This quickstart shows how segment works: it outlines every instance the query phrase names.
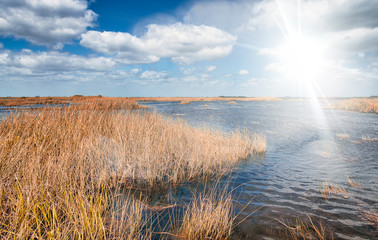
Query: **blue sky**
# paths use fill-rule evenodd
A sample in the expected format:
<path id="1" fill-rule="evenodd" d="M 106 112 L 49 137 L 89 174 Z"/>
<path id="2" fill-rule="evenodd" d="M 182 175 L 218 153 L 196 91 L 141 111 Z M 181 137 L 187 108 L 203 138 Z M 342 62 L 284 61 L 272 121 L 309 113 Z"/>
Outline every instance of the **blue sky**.
<path id="1" fill-rule="evenodd" d="M 312 92 L 319 96 L 365 96 L 378 95 L 378 5 L 378 1 L 364 0 L 312 0 L 216 1 L 177 1 L 163 0 L 159 1 L 73 0 L 0 0 L 0 96 L 69 96 L 74 94 L 116 96 L 288 96 L 308 96 Z"/>

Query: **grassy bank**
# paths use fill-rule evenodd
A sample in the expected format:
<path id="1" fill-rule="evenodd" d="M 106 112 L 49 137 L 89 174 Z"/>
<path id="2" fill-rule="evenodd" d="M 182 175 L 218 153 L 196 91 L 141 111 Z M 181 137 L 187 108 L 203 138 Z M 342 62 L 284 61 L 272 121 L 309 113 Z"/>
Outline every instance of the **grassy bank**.
<path id="1" fill-rule="evenodd" d="M 336 109 L 344 110 L 361 112 L 370 113 L 378 113 L 378 98 L 351 98 L 353 99 L 348 99 L 337 102 L 333 107 Z"/>
<path id="2" fill-rule="evenodd" d="M 42 238 L 61 239 L 149 239 L 155 234 L 148 204 L 141 195 L 126 189 L 166 187 L 191 181 L 204 180 L 227 174 L 237 162 L 251 153 L 265 151 L 266 142 L 264 137 L 240 132 L 226 133 L 203 129 L 194 128 L 182 121 L 174 120 L 152 113 L 93 110 L 105 108 L 85 105 L 78 110 L 75 106 L 59 109 L 43 109 L 36 111 L 15 113 L 0 122 L 0 237 L 6 239 Z M 179 226 L 172 229 L 172 235 L 188 239 L 192 238 L 203 239 L 207 237 L 214 239 L 227 239 L 232 228 L 232 218 L 230 201 L 228 197 L 213 198 L 204 196 L 195 198 L 195 203 L 188 205 L 183 220 L 175 224 Z M 213 231 L 197 230 L 194 236 L 187 228 L 198 219 L 197 214 L 200 210 L 202 217 L 207 219 L 206 226 Z M 222 206 L 211 211 L 207 210 L 209 206 Z"/>

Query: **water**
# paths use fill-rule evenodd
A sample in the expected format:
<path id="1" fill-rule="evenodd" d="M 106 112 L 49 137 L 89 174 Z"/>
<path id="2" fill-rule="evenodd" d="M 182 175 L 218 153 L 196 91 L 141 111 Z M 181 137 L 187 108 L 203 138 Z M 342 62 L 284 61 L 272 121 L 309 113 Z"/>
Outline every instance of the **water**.
<path id="1" fill-rule="evenodd" d="M 336 239 L 378 239 L 377 231 L 364 220 L 364 210 L 378 212 L 378 141 L 362 141 L 362 136 L 378 139 L 378 115 L 326 109 L 321 109 L 309 101 L 297 102 L 283 101 L 285 102 L 239 102 L 235 106 L 225 102 L 193 102 L 187 105 L 180 105 L 176 103 L 144 103 L 159 112 L 171 116 L 184 119 L 194 126 L 203 126 L 230 131 L 238 129 L 245 129 L 267 135 L 267 150 L 264 157 L 241 163 L 237 168 L 233 183 L 236 209 L 240 211 L 237 221 L 247 218 L 234 230 L 238 233 L 234 236 L 244 239 L 279 239 L 275 229 L 284 226 L 278 221 L 291 222 L 298 218 L 305 220 L 310 216 L 332 230 Z M 320 192 L 325 181 L 337 184 L 345 189 L 345 193 L 332 195 L 327 200 Z M 346 176 L 359 183 L 361 187 L 351 187 Z"/>

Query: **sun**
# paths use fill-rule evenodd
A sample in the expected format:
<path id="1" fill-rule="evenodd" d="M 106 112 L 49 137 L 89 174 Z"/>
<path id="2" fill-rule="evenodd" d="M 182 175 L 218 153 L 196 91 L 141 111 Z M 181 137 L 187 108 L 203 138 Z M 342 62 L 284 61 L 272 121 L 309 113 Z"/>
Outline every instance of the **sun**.
<path id="1" fill-rule="evenodd" d="M 311 39 L 307 39 L 301 36 L 297 36 L 289 38 L 284 44 L 282 44 L 279 48 L 278 52 L 281 59 L 281 65 L 284 72 L 288 76 L 297 80 L 301 82 L 306 82 L 314 80 L 321 72 L 325 61 L 324 56 L 324 49 L 322 46 L 322 44 L 315 40 Z"/>

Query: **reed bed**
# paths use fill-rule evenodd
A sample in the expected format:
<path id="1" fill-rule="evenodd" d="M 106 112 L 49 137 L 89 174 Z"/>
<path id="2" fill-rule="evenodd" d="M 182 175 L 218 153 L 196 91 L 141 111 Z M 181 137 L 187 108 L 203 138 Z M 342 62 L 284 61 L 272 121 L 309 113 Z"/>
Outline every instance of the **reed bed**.
<path id="1" fill-rule="evenodd" d="M 282 239 L 299 240 L 315 240 L 313 239 L 322 240 L 333 240 L 334 236 L 332 231 L 323 225 L 322 221 L 314 221 L 308 214 L 308 220 L 304 221 L 297 218 L 295 222 L 288 222 L 278 221 L 286 228 L 282 230 L 281 229 L 279 234 Z"/>
<path id="2" fill-rule="evenodd" d="M 77 95 L 70 97 L 10 97 L 0 98 L 0 106 L 20 106 L 45 105 L 64 104 L 68 104 L 73 105 L 76 109 L 91 110 L 104 110 L 137 109 L 146 108 L 136 103 L 136 101 L 130 98 L 112 97 L 104 97 L 100 95 L 96 96 L 88 96 Z"/>
<path id="3" fill-rule="evenodd" d="M 228 173 L 240 158 L 245 158 L 252 153 L 265 151 L 266 143 L 264 136 L 247 134 L 240 132 L 226 133 L 205 129 L 194 128 L 182 121 L 166 118 L 154 113 L 140 112 L 128 112 L 93 110 L 102 108 L 87 108 L 73 106 L 65 108 L 42 109 L 38 111 L 22 112 L 12 114 L 0 122 L 0 239 L 24 239 L 28 238 L 45 239 L 151 239 L 153 235 L 153 221 L 147 213 L 148 203 L 142 198 L 130 193 L 121 195 L 115 193 L 133 188 L 154 188 L 158 186 L 166 186 L 215 177 Z M 203 211 L 204 217 L 217 222 L 222 216 L 226 223 L 230 216 Z M 226 213 L 230 207 L 228 199 L 213 199 Z M 190 205 L 186 219 L 195 219 L 196 205 Z M 198 206 L 209 206 L 210 201 L 200 198 L 203 202 Z M 225 225 L 219 232 L 228 231 Z M 222 210 L 216 207 L 214 211 Z"/>
<path id="4" fill-rule="evenodd" d="M 337 109 L 344 110 L 361 112 L 368 113 L 378 113 L 378 98 L 372 98 L 355 98 L 343 100 L 336 103 L 333 107 Z"/>
<path id="5" fill-rule="evenodd" d="M 176 231 L 177 236 L 183 239 L 230 239 L 232 233 L 235 217 L 233 213 L 233 208 L 231 195 L 223 191 L 219 193 L 213 190 L 199 195 L 195 195 L 193 200 L 187 208 L 184 214 L 181 226 Z"/>
<path id="6" fill-rule="evenodd" d="M 366 221 L 378 231 L 378 214 L 372 211 L 365 210 L 363 214 Z"/>
<path id="7" fill-rule="evenodd" d="M 326 200 L 327 199 L 331 197 L 331 196 L 335 194 L 342 195 L 344 194 L 344 198 L 345 197 L 347 196 L 345 194 L 347 193 L 345 189 L 337 184 L 333 183 L 332 183 L 325 181 L 326 182 L 322 182 L 320 192 Z"/>

